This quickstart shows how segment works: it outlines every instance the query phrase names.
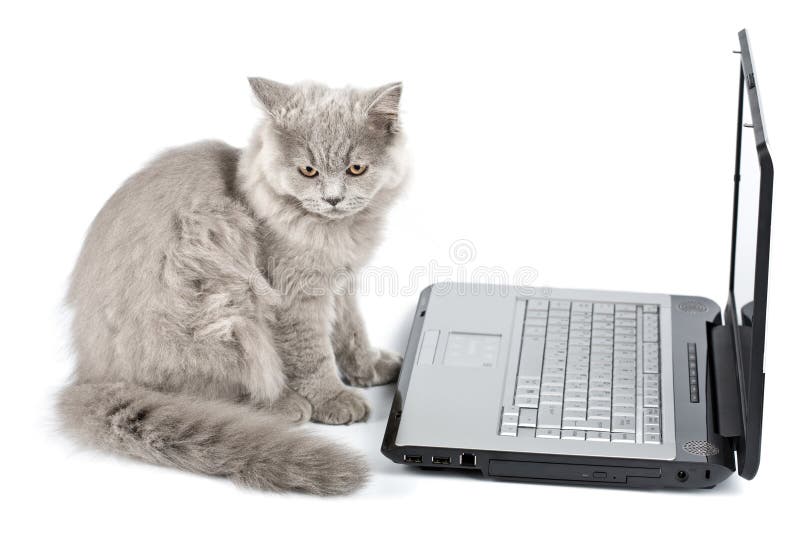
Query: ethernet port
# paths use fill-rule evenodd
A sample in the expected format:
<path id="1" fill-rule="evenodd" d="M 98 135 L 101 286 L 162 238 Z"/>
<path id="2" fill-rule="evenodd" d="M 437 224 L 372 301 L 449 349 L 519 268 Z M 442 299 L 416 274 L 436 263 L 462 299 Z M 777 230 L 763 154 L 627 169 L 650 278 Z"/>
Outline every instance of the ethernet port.
<path id="1" fill-rule="evenodd" d="M 460 463 L 462 466 L 475 467 L 477 464 L 477 459 L 475 455 L 471 453 L 462 453 L 460 459 Z"/>

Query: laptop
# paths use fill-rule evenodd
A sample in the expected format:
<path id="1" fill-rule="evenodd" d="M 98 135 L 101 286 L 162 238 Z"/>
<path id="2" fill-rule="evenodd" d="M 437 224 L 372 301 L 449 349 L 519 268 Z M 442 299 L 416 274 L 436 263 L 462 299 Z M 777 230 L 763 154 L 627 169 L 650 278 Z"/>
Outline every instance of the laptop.
<path id="1" fill-rule="evenodd" d="M 746 479 L 753 479 L 759 466 L 764 380 L 763 370 L 773 174 L 747 32 L 740 31 L 740 67 L 729 292 L 725 310 L 705 297 L 621 292 L 439 283 L 424 289 L 419 300 L 382 446 L 382 453 L 394 462 L 432 468 L 473 470 L 497 479 L 630 487 L 706 488 L 715 486 L 736 471 Z"/>

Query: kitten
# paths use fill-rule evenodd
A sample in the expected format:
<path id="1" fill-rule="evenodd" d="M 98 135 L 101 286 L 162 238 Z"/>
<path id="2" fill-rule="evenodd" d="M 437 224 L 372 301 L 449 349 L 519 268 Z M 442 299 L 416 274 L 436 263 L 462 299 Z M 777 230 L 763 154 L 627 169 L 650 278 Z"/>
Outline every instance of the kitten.
<path id="1" fill-rule="evenodd" d="M 364 420 L 370 408 L 355 387 L 388 383 L 397 379 L 401 359 L 397 353 L 370 347 L 351 285 L 342 282 L 362 267 L 379 241 L 386 212 L 400 191 L 407 175 L 404 140 L 397 117 L 402 85 L 395 83 L 372 90 L 332 89 L 316 84 L 289 86 L 258 78 L 249 81 L 266 114 L 247 148 L 241 151 L 220 142 L 207 141 L 168 151 L 124 183 L 102 208 L 91 226 L 75 268 L 67 299 L 74 311 L 72 330 L 77 362 L 73 382 L 60 394 L 59 411 L 65 429 L 83 443 L 155 463 L 228 478 L 247 486 L 278 491 L 295 490 L 318 494 L 349 493 L 363 484 L 367 476 L 364 460 L 357 454 L 298 429 L 295 424 L 310 420 L 330 424 L 347 424 Z"/>

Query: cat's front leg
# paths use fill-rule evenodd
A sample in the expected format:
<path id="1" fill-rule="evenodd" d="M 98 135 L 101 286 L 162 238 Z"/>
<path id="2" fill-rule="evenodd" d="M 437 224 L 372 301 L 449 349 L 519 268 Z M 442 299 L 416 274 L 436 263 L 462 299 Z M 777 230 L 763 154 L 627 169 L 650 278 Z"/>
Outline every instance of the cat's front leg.
<path id="1" fill-rule="evenodd" d="M 393 351 L 371 347 L 369 342 L 361 315 L 357 305 L 356 296 L 349 294 L 337 296 L 335 300 L 336 314 L 336 319 L 331 337 L 338 366 L 348 383 L 357 386 L 369 386 L 380 385 L 396 381 L 399 374 L 402 359 L 401 355 Z"/>
<path id="2" fill-rule="evenodd" d="M 332 304 L 329 299 L 322 298 L 305 298 L 284 308 L 276 320 L 275 337 L 280 349 L 288 384 L 290 388 L 307 399 L 312 407 L 311 420 L 328 424 L 348 424 L 365 420 L 369 412 L 369 407 L 366 401 L 358 391 L 345 385 L 339 378 L 330 337 L 330 309 Z"/>

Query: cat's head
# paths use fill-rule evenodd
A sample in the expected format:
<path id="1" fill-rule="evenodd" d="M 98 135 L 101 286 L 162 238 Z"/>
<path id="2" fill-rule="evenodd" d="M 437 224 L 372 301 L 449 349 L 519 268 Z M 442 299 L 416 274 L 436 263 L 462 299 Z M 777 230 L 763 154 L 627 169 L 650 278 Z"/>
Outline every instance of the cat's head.
<path id="1" fill-rule="evenodd" d="M 331 219 L 342 219 L 364 210 L 384 191 L 397 189 L 404 179 L 406 162 L 403 150 L 403 140 L 398 118 L 401 84 L 393 83 L 369 90 L 333 89 L 317 84 L 308 83 L 291 86 L 260 78 L 250 78 L 251 87 L 266 113 L 266 119 L 257 131 L 249 165 L 246 187 L 257 197 L 260 186 L 288 200 L 309 213 Z M 268 195 L 262 195 L 263 199 L 254 198 L 255 202 L 268 202 Z"/>

